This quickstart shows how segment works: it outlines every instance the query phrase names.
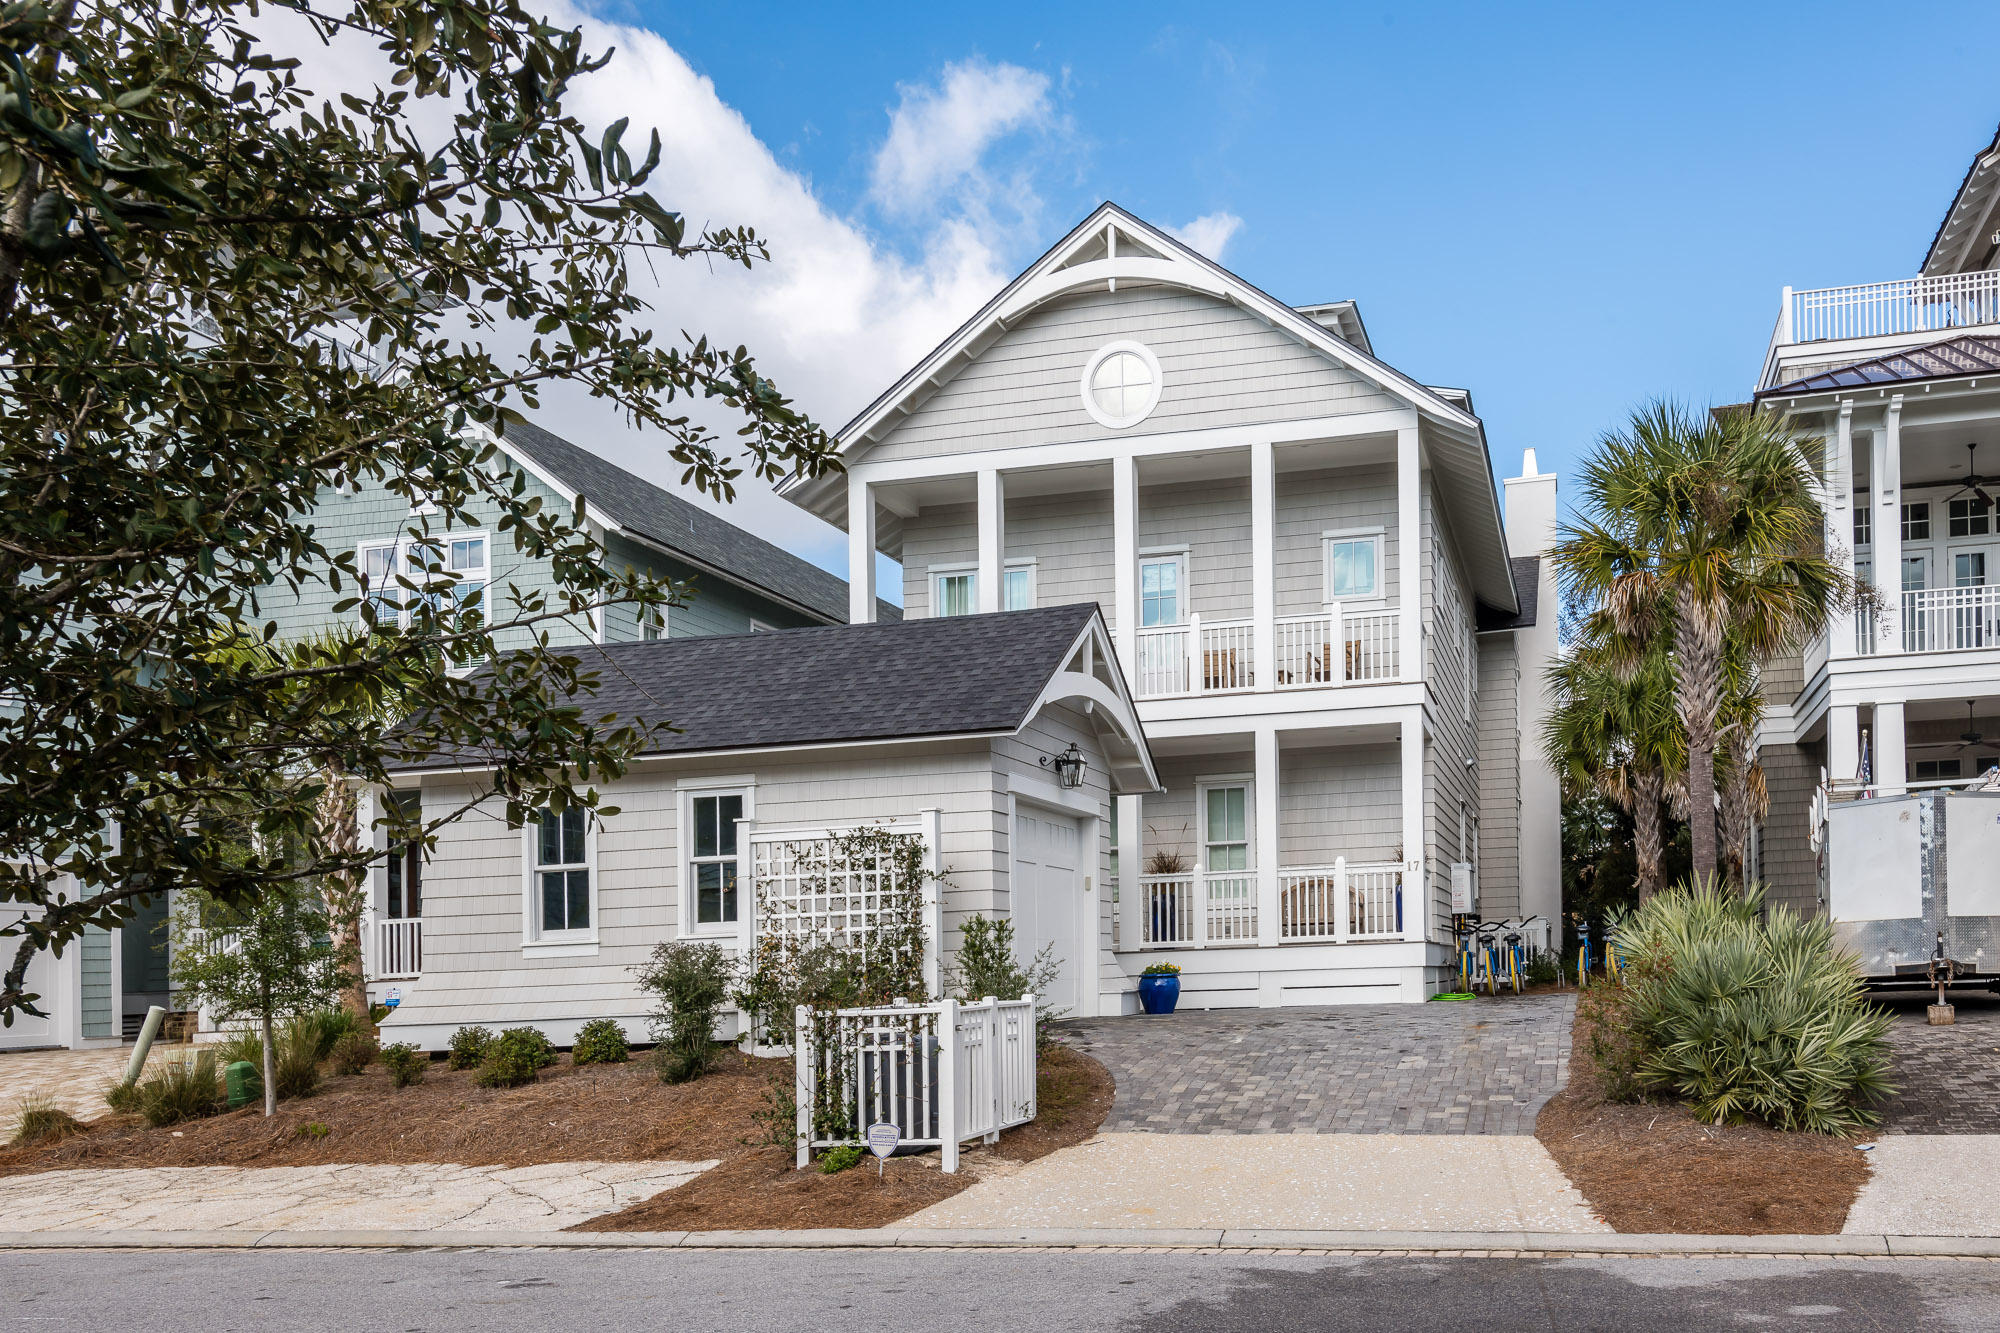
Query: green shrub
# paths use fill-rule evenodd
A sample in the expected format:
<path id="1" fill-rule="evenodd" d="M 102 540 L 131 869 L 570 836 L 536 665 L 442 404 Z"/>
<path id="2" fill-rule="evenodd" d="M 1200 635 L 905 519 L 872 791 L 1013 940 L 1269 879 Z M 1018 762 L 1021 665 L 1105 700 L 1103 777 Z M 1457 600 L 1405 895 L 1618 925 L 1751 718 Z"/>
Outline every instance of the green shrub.
<path id="1" fill-rule="evenodd" d="M 1543 950 L 1531 953 L 1524 972 L 1525 980 L 1530 984 L 1540 985 L 1558 983 L 1561 979 L 1557 955 L 1553 951 Z"/>
<path id="2" fill-rule="evenodd" d="M 42 1142 L 60 1139 L 83 1130 L 83 1125 L 67 1112 L 61 1109 L 45 1094 L 30 1094 L 18 1105 L 11 1145 L 19 1148 Z"/>
<path id="3" fill-rule="evenodd" d="M 305 1015 L 288 1022 L 276 1032 L 273 1052 L 275 1094 L 279 1100 L 310 1097 L 317 1092 L 320 1082 L 319 1058 L 322 1028 L 314 1015 Z"/>
<path id="4" fill-rule="evenodd" d="M 867 1150 L 859 1145 L 848 1144 L 836 1146 L 824 1152 L 819 1159 L 818 1168 L 823 1174 L 835 1174 L 848 1169 L 860 1163 L 867 1154 Z"/>
<path id="5" fill-rule="evenodd" d="M 323 1122 L 305 1122 L 296 1129 L 297 1137 L 311 1141 L 319 1141 L 328 1137 L 331 1131 L 329 1126 Z"/>
<path id="6" fill-rule="evenodd" d="M 448 1067 L 456 1071 L 476 1067 L 482 1063 L 495 1035 L 484 1026 L 465 1026 L 457 1030 L 450 1039 L 448 1046 Z"/>
<path id="7" fill-rule="evenodd" d="M 428 1055 L 410 1043 L 398 1042 L 385 1047 L 381 1050 L 381 1057 L 389 1073 L 393 1086 L 400 1088 L 422 1082 L 425 1073 L 430 1062 Z"/>
<path id="8" fill-rule="evenodd" d="M 293 1023 L 310 1030 L 313 1036 L 315 1060 L 327 1060 L 341 1038 L 359 1029 L 354 1014 L 343 1008 L 329 1007 L 312 1010 L 298 1016 Z"/>
<path id="9" fill-rule="evenodd" d="M 629 1060 L 629 1046 L 623 1027 L 613 1019 L 596 1019 L 584 1024 L 578 1033 L 572 1048 L 572 1061 L 574 1065 L 598 1063 L 621 1063 Z"/>
<path id="10" fill-rule="evenodd" d="M 225 1039 L 214 1046 L 219 1067 L 225 1068 L 230 1064 L 244 1060 L 262 1069 L 262 1043 L 261 1028 L 254 1028 L 232 1032 Z"/>
<path id="11" fill-rule="evenodd" d="M 649 1022 L 656 1044 L 653 1056 L 660 1079 L 668 1083 L 682 1083 L 701 1076 L 713 1067 L 715 1058 L 714 1029 L 728 997 L 735 966 L 719 946 L 711 942 L 674 941 L 657 945 L 648 961 L 635 969 L 638 985 L 654 996 L 656 1006 Z"/>
<path id="12" fill-rule="evenodd" d="M 1657 894 L 1620 924 L 1617 941 L 1626 961 L 1620 985 L 1636 1086 L 1684 1099 L 1705 1122 L 1734 1123 L 1753 1117 L 1779 1129 L 1838 1133 L 1859 1130 L 1878 1119 L 1868 1105 L 1891 1094 L 1885 1038 L 1892 1017 L 1869 1003 L 1856 958 L 1836 946 L 1827 919 L 1804 920 L 1784 907 L 1761 911 L 1761 891 L 1739 896 L 1707 884 Z"/>
<path id="13" fill-rule="evenodd" d="M 169 1057 L 137 1085 L 138 1110 L 155 1128 L 213 1115 L 222 1108 L 223 1098 L 218 1079 L 218 1068 L 213 1050 L 203 1049 L 193 1054 Z"/>
<path id="14" fill-rule="evenodd" d="M 334 1073 L 342 1075 L 360 1074 L 379 1054 L 376 1040 L 356 1027 L 349 1030 L 336 1040 L 329 1057 Z"/>
<path id="15" fill-rule="evenodd" d="M 122 1114 L 138 1114 L 141 1110 L 141 1099 L 137 1083 L 127 1083 L 120 1080 L 112 1082 L 105 1090 L 104 1099 L 108 1107 L 115 1112 Z"/>
<path id="16" fill-rule="evenodd" d="M 516 1086 L 534 1081 L 539 1070 L 557 1062 L 553 1046 L 541 1031 L 532 1027 L 505 1029 L 490 1043 L 475 1078 L 479 1086 L 490 1088 Z"/>
<path id="17" fill-rule="evenodd" d="M 392 1006 L 382 1003 L 375 1003 L 370 1006 L 370 1023 L 379 1027 L 392 1011 Z"/>
<path id="18" fill-rule="evenodd" d="M 1178 976 L 1182 970 L 1179 965 L 1168 962 L 1157 962 L 1148 965 L 1142 969 L 1142 975 L 1169 975 Z"/>

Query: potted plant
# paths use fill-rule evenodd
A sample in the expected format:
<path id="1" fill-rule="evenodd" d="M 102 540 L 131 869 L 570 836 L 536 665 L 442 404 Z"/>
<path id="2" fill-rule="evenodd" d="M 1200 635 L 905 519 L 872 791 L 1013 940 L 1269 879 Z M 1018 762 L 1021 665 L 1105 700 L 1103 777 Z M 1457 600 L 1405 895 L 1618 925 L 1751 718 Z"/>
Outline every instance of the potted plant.
<path id="1" fill-rule="evenodd" d="M 1139 996 L 1144 1013 L 1158 1015 L 1171 1014 L 1176 1007 L 1180 991 L 1179 966 L 1172 963 L 1162 962 L 1150 964 L 1143 969 L 1138 985 Z"/>

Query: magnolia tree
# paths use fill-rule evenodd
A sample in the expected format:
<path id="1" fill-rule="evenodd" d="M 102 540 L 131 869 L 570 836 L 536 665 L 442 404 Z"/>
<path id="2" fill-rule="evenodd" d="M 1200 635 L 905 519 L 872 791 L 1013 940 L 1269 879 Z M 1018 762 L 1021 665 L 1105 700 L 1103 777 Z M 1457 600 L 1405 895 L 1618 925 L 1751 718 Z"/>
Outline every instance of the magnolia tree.
<path id="1" fill-rule="evenodd" d="M 623 120 L 597 131 L 565 108 L 609 57 L 507 0 L 164 0 L 156 4 L 13 4 L 0 11 L 0 377 L 0 773 L 0 900 L 29 908 L 0 970 L 0 1016 L 41 1011 L 23 983 L 33 953 L 126 918 L 137 898 L 186 887 L 247 909 L 273 890 L 362 874 L 373 842 L 329 834 L 327 783 L 379 784 L 393 760 L 474 751 L 513 819 L 544 803 L 587 805 L 643 739 L 637 727 L 587 715 L 574 699 L 596 668 L 550 631 L 616 602 L 650 615 L 675 589 L 608 566 L 581 513 L 545 509 L 492 442 L 554 381 L 607 401 L 652 437 L 693 487 L 727 500 L 740 479 L 816 473 L 832 465 L 830 440 L 759 375 L 745 349 L 715 346 L 633 295 L 632 263 L 757 263 L 765 250 L 747 228 L 690 229 L 653 173 L 659 147 L 626 146 Z M 353 550 L 331 546 L 313 516 L 323 498 L 352 486 L 380 486 L 427 513 L 392 616 L 360 592 Z M 445 560 L 424 558 L 440 530 L 475 523 L 552 569 L 552 588 L 456 594 Z M 217 644 L 276 639 L 269 608 L 307 593 L 374 632 L 266 660 L 214 652 Z M 425 722 L 393 752 L 374 713 L 392 693 Z M 381 71 L 369 86 L 315 90 L 319 71 L 355 68 L 357 55 Z M 205 811 L 242 811 L 249 855 L 232 857 Z M 424 810 L 423 838 L 464 809 Z"/>

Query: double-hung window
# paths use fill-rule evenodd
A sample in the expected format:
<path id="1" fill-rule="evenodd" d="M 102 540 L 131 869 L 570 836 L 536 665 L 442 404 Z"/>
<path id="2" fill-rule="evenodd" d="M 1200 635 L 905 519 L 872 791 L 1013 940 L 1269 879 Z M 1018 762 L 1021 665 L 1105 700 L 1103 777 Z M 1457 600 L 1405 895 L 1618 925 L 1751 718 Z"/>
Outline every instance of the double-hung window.
<path id="1" fill-rule="evenodd" d="M 1378 534 L 1330 535 L 1324 539 L 1325 601 L 1381 597 L 1381 553 L 1382 537 Z"/>
<path id="2" fill-rule="evenodd" d="M 1856 547 L 1872 545 L 1872 516 L 1870 504 L 1863 499 L 1855 504 L 1853 516 L 1853 540 Z"/>
<path id="3" fill-rule="evenodd" d="M 1031 561 L 1010 561 L 1003 570 L 1001 609 L 1009 611 L 1031 609 L 1035 606 L 1035 564 Z"/>
<path id="4" fill-rule="evenodd" d="M 1142 628 L 1178 625 L 1185 619 L 1185 584 L 1186 564 L 1184 555 L 1174 555 L 1143 558 L 1139 566 L 1140 624 Z"/>
<path id="5" fill-rule="evenodd" d="M 358 548 L 357 567 L 362 577 L 364 594 L 374 608 L 376 623 L 407 625 L 412 610 L 427 600 L 437 610 L 454 610 L 476 615 L 484 612 L 486 591 L 491 580 L 490 539 L 485 532 L 441 533 L 420 541 L 410 539 L 365 543 Z M 420 591 L 433 583 L 440 585 L 434 592 Z"/>
<path id="6" fill-rule="evenodd" d="M 1204 788 L 1204 834 L 1205 868 L 1211 872 L 1247 871 L 1250 867 L 1248 787 L 1244 785 L 1218 785 Z"/>
<path id="7" fill-rule="evenodd" d="M 934 577 L 935 615 L 940 616 L 960 616 L 973 614 L 977 609 L 976 570 L 954 570 L 936 573 Z"/>
<path id="8" fill-rule="evenodd" d="M 595 925 L 593 872 L 589 844 L 591 826 L 588 811 L 574 807 L 559 812 L 543 808 L 529 829 L 532 854 L 532 918 L 536 935 L 545 939 L 588 935 Z"/>
<path id="9" fill-rule="evenodd" d="M 690 887 L 693 903 L 692 924 L 695 929 L 731 925 L 739 921 L 738 862 L 738 822 L 745 816 L 745 794 L 741 792 L 697 792 L 688 801 L 689 852 L 686 882 Z"/>

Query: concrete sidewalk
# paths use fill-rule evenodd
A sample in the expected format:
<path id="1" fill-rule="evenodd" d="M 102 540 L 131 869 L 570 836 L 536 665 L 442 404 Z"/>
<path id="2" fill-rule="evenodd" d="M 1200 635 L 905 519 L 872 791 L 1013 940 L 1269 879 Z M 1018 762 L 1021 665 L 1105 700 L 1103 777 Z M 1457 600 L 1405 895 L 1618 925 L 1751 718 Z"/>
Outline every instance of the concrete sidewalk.
<path id="1" fill-rule="evenodd" d="M 1513 1231 L 1592 1233 L 1609 1232 L 1538 1141 L 1527 1136 L 1351 1134 L 1175 1135 L 1116 1133 L 1103 1135 L 1005 1174 L 993 1176 L 910 1217 L 907 1225 L 920 1228 L 1187 1228 L 1429 1232 Z"/>
<path id="2" fill-rule="evenodd" d="M 1966 1236 L 2000 1236 L 2000 1134 L 1908 1134 L 1900 1133 L 1882 1137 L 1868 1154 L 1872 1175 L 1862 1186 L 1843 1229 L 1852 1234 L 1912 1234 Z"/>

